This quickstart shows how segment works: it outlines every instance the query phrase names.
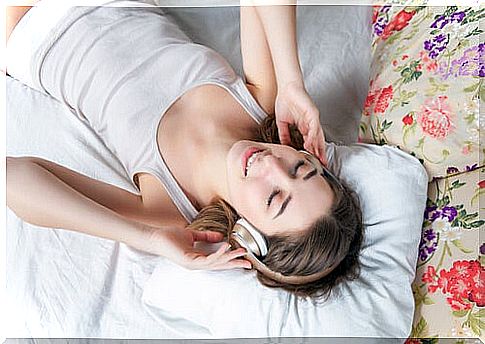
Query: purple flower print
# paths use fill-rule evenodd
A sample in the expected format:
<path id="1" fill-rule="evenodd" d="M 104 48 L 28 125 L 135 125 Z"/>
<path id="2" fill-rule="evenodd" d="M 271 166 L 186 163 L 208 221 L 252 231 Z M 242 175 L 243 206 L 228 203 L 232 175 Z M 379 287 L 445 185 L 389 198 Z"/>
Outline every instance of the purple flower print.
<path id="1" fill-rule="evenodd" d="M 431 241 L 436 238 L 436 234 L 433 230 L 433 229 L 430 228 L 430 229 L 425 230 L 424 234 L 424 238 L 428 241 Z"/>
<path id="2" fill-rule="evenodd" d="M 457 215 L 457 211 L 455 207 L 449 206 L 445 206 L 441 209 L 437 209 L 437 205 L 432 205 L 434 206 L 426 207 L 425 211 L 424 218 L 432 222 L 439 218 L 442 219 L 447 218 L 448 222 L 452 222 L 455 218 Z"/>
<path id="3" fill-rule="evenodd" d="M 456 12 L 451 15 L 450 18 L 451 21 L 455 21 L 459 23 L 461 23 L 465 17 L 465 15 L 466 15 L 464 11 L 459 11 L 461 12 Z"/>
<path id="4" fill-rule="evenodd" d="M 451 14 L 448 18 L 444 15 L 439 16 L 430 26 L 431 28 L 438 29 L 442 29 L 449 23 L 454 22 L 461 23 L 467 14 L 463 11 L 459 11 L 461 12 L 455 12 Z"/>
<path id="5" fill-rule="evenodd" d="M 454 220 L 457 215 L 457 211 L 454 207 L 450 207 L 446 206 L 442 209 L 441 216 L 441 218 L 443 218 L 447 217 L 449 222 L 451 222 Z"/>
<path id="6" fill-rule="evenodd" d="M 379 18 L 378 18 L 374 25 L 374 33 L 378 36 L 380 36 L 387 25 L 387 21 L 385 17 L 381 17 Z"/>
<path id="7" fill-rule="evenodd" d="M 436 28 L 441 29 L 449 23 L 449 20 L 443 15 L 441 15 L 432 23 L 430 27 L 432 28 Z"/>
<path id="8" fill-rule="evenodd" d="M 381 13 L 385 13 L 389 12 L 389 11 L 391 7 L 391 5 L 384 5 L 386 6 L 382 6 L 379 12 Z"/>
<path id="9" fill-rule="evenodd" d="M 485 76 L 485 56 L 484 51 L 485 47 L 485 43 L 482 43 L 477 46 L 472 47 L 465 50 L 462 56 L 458 59 L 452 61 L 449 70 L 444 69 L 443 71 L 440 71 L 444 79 L 448 78 L 451 74 L 455 77 L 462 76 Z"/>
<path id="10" fill-rule="evenodd" d="M 433 221 L 441 216 L 441 211 L 439 210 L 437 210 L 437 206 L 435 204 L 434 206 L 426 207 L 424 217 L 426 219 Z"/>
<path id="11" fill-rule="evenodd" d="M 455 167 L 451 166 L 452 167 L 448 167 L 446 172 L 447 174 L 451 174 L 459 172 L 459 169 Z"/>
<path id="12" fill-rule="evenodd" d="M 485 243 L 482 243 L 481 247 L 480 245 L 480 253 L 481 255 L 485 255 Z"/>
<path id="13" fill-rule="evenodd" d="M 419 259 L 423 262 L 427 260 L 429 256 L 433 254 L 436 251 L 438 243 L 438 239 L 437 234 L 432 230 L 434 229 L 430 228 L 426 230 L 425 231 L 421 239 L 419 247 Z"/>
<path id="14" fill-rule="evenodd" d="M 433 42 L 440 43 L 441 43 L 447 39 L 447 35 L 446 37 L 444 34 L 440 34 L 438 35 L 433 38 Z"/>
<path id="15" fill-rule="evenodd" d="M 481 77 L 485 77 L 485 43 L 481 43 L 478 47 L 479 63 L 479 76 Z"/>
<path id="16" fill-rule="evenodd" d="M 427 40 L 424 41 L 424 49 L 428 51 L 429 51 L 428 56 L 433 59 L 434 59 L 439 56 L 440 53 L 447 47 L 449 40 L 449 36 L 444 34 L 440 34 L 435 36 L 431 39 Z"/>
<path id="17" fill-rule="evenodd" d="M 478 168 L 478 164 L 476 163 L 470 166 L 468 165 L 467 164 L 466 169 L 467 172 L 470 171 L 476 170 Z"/>
<path id="18" fill-rule="evenodd" d="M 383 15 L 381 14 L 386 13 L 390 10 L 391 6 L 392 5 L 387 5 L 382 7 L 379 11 L 378 18 L 374 24 L 373 29 L 374 27 L 374 32 L 377 36 L 381 36 L 384 30 L 388 23 L 388 17 L 387 15 Z"/>

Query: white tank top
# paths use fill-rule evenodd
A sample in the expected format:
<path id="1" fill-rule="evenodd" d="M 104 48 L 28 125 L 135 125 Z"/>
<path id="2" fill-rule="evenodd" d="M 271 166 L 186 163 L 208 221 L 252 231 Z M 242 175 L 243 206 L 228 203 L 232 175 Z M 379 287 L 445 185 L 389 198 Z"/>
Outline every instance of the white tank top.
<path id="1" fill-rule="evenodd" d="M 136 173 L 145 172 L 158 178 L 179 210 L 188 222 L 192 221 L 198 213 L 164 162 L 157 145 L 157 130 L 159 122 L 170 106 L 187 91 L 202 84 L 215 84 L 227 90 L 259 124 L 267 115 L 251 95 L 243 80 L 220 54 L 209 48 L 192 42 L 160 8 L 150 6 L 141 8 L 113 7 L 73 7 L 66 10 L 62 19 L 55 24 L 33 51 L 30 66 L 31 84 L 69 106 L 82 120 L 87 122 L 119 159 L 136 187 L 133 178 Z M 19 26 L 24 33 L 16 33 L 16 39 L 27 36 L 43 20 L 49 20 L 41 17 L 42 11 L 31 11 L 26 21 Z"/>

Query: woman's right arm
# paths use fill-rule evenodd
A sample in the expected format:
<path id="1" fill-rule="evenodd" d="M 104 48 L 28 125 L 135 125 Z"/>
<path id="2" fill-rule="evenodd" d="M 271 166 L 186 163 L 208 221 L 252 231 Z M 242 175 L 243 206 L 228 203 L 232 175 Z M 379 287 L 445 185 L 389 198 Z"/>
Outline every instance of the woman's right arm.
<path id="1" fill-rule="evenodd" d="M 60 177 L 50 171 L 32 158 L 17 158 L 7 157 L 6 171 L 7 181 L 7 206 L 21 218 L 32 224 L 44 227 L 67 229 L 103 238 L 122 242 L 139 249 L 146 251 L 146 241 L 150 236 L 150 227 L 128 219 L 88 197 L 63 181 Z M 102 194 L 98 190 L 98 195 Z"/>
<path id="2" fill-rule="evenodd" d="M 46 160 L 35 158 L 19 158 L 7 157 L 7 205 L 22 219 L 32 224 L 44 227 L 66 229 L 98 237 L 121 242 L 140 250 L 165 257 L 180 265 L 190 269 L 206 269 L 211 270 L 250 267 L 250 262 L 239 258 L 245 254 L 244 248 L 228 252 L 228 244 L 222 245 L 217 252 L 210 254 L 198 251 L 194 245 L 196 241 L 218 242 L 223 239 L 222 234 L 208 231 L 200 232 L 169 226 L 154 227 L 126 218 L 112 209 L 130 209 L 130 211 L 142 210 L 142 205 L 137 196 L 116 187 L 94 180 Z"/>

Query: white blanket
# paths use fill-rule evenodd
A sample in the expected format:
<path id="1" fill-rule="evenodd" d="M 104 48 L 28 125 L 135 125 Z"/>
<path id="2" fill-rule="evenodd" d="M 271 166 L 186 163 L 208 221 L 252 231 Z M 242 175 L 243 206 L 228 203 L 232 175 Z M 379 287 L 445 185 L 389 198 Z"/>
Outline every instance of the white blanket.
<path id="1" fill-rule="evenodd" d="M 159 259 L 113 242 L 66 231 L 40 228 L 21 221 L 7 209 L 7 295 L 9 300 L 7 337 L 83 337 L 122 338 L 210 338 L 214 336 L 206 328 L 173 315 L 164 314 L 162 310 L 148 309 L 141 301 L 142 292 Z M 361 107 L 366 96 L 370 59 L 370 8 L 361 6 L 306 6 L 297 8 L 299 51 L 307 89 L 321 111 L 321 117 L 328 140 L 350 143 L 356 141 Z M 116 157 L 111 154 L 94 133 L 65 108 L 50 98 L 28 88 L 10 77 L 7 81 L 7 156 L 37 156 L 51 160 L 84 174 L 135 192 Z M 194 41 L 212 47 L 223 55 L 241 76 L 242 70 L 239 41 L 238 7 L 221 7 L 217 8 L 171 8 L 167 10 Z M 65 147 L 62 151 L 49 149 L 54 145 Z M 290 335 L 301 336 L 301 331 L 296 328 Z"/>

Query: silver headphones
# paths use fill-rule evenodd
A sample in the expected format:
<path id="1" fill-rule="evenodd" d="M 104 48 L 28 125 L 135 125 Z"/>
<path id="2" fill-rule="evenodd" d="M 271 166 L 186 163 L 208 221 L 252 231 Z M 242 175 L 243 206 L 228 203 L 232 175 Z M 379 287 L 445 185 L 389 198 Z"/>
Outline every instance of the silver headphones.
<path id="1" fill-rule="evenodd" d="M 269 269 L 262 261 L 268 252 L 268 243 L 263 233 L 262 233 L 247 220 L 242 217 L 236 222 L 229 235 L 229 242 L 234 250 L 239 247 L 245 248 L 247 252 L 245 259 L 249 260 L 255 269 L 274 280 L 285 283 L 299 285 L 312 282 L 322 278 L 332 271 L 341 261 L 336 262 L 326 269 L 310 275 L 295 275 L 287 276 Z M 339 187 L 342 187 L 337 178 L 326 168 L 322 165 L 318 159 L 311 154 L 305 151 L 299 151 L 308 155 L 309 159 L 318 170 L 322 174 L 326 177 L 333 179 Z"/>

